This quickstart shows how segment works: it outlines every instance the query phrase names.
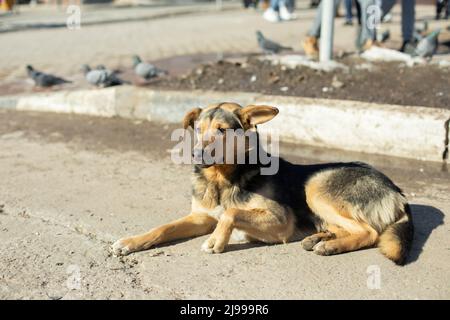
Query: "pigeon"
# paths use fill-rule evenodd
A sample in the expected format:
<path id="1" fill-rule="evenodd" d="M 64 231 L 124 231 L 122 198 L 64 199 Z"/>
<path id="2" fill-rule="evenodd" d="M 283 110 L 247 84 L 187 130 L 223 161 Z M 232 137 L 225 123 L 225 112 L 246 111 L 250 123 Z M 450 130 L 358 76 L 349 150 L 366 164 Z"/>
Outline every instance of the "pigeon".
<path id="1" fill-rule="evenodd" d="M 415 42 L 420 42 L 425 36 L 428 31 L 429 25 L 428 21 L 427 20 L 423 21 L 423 22 L 421 27 L 416 27 L 413 32 L 413 37 Z"/>
<path id="2" fill-rule="evenodd" d="M 54 85 L 57 85 L 72 82 L 50 74 L 48 74 L 35 70 L 31 65 L 27 65 L 26 68 L 28 76 L 33 80 L 36 86 L 43 87 L 50 87 Z"/>
<path id="3" fill-rule="evenodd" d="M 96 69 L 92 69 L 86 64 L 82 66 L 82 70 L 83 70 L 85 75 L 85 79 L 91 84 L 100 87 L 107 87 L 125 84 L 126 83 L 130 83 L 117 77 L 115 73 L 107 69 L 103 66 L 97 67 Z"/>
<path id="4" fill-rule="evenodd" d="M 262 33 L 258 30 L 256 33 L 259 47 L 263 50 L 264 53 L 268 53 L 275 54 L 281 51 L 286 50 L 294 50 L 290 47 L 285 47 L 264 37 Z"/>
<path id="5" fill-rule="evenodd" d="M 421 57 L 426 58 L 430 58 L 436 53 L 438 45 L 438 37 L 441 29 L 437 29 L 425 37 L 418 43 L 416 48 L 415 51 L 415 55 Z"/>
<path id="6" fill-rule="evenodd" d="M 150 63 L 144 62 L 141 59 L 138 55 L 134 55 L 133 58 L 133 65 L 135 73 L 139 76 L 147 80 L 156 77 L 167 74 L 167 72 L 163 70 L 159 69 Z"/>

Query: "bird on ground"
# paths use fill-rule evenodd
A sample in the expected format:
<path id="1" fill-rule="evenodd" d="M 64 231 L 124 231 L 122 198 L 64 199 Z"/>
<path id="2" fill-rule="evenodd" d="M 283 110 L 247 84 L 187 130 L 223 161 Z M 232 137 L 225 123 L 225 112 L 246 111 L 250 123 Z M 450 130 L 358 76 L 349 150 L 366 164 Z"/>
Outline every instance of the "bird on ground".
<path id="1" fill-rule="evenodd" d="M 147 80 L 167 74 L 167 71 L 159 69 L 157 67 L 152 64 L 147 62 L 143 62 L 139 56 L 134 54 L 133 59 L 133 65 L 135 73 L 139 76 Z"/>
<path id="2" fill-rule="evenodd" d="M 100 87 L 107 87 L 125 84 L 130 83 L 117 77 L 113 71 L 107 69 L 103 66 L 100 68 L 92 69 L 85 63 L 82 67 L 85 77 L 88 83 Z"/>
<path id="3" fill-rule="evenodd" d="M 415 51 L 415 55 L 418 56 L 425 58 L 430 58 L 436 53 L 438 46 L 438 37 L 441 29 L 437 29 L 429 34 L 421 40 L 419 42 L 416 47 Z"/>
<path id="4" fill-rule="evenodd" d="M 427 20 L 426 20 L 424 21 L 423 21 L 421 26 L 415 28 L 413 32 L 413 37 L 415 42 L 419 42 L 425 37 L 427 33 L 429 28 L 429 24 Z"/>
<path id="5" fill-rule="evenodd" d="M 50 87 L 54 85 L 57 85 L 72 82 L 50 74 L 48 74 L 35 70 L 31 65 L 27 65 L 26 68 L 28 76 L 33 80 L 36 86 L 43 87 Z"/>
<path id="6" fill-rule="evenodd" d="M 262 50 L 265 53 L 275 54 L 285 50 L 294 50 L 290 47 L 286 47 L 264 37 L 264 36 L 261 31 L 256 31 L 258 45 Z"/>

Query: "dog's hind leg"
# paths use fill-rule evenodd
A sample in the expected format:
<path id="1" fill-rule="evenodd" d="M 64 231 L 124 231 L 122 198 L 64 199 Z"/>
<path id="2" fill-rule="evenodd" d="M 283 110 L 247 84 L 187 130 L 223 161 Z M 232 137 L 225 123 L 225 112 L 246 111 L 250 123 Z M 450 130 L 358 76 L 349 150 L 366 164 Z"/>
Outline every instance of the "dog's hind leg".
<path id="1" fill-rule="evenodd" d="M 118 240 L 111 246 L 112 253 L 118 256 L 125 255 L 134 252 L 148 249 L 152 246 L 171 241 L 193 237 L 204 235 L 212 232 L 217 223 L 216 219 L 204 213 L 191 213 L 190 215 L 153 229 L 144 234 Z"/>
<path id="2" fill-rule="evenodd" d="M 305 238 L 301 241 L 302 248 L 308 251 L 312 251 L 315 245 L 322 241 L 333 239 L 337 236 L 336 235 L 328 231 L 324 231 L 326 232 L 320 232 L 312 235 Z"/>
<path id="3" fill-rule="evenodd" d="M 364 230 L 359 232 L 347 234 L 346 236 L 338 237 L 335 239 L 326 241 L 322 241 L 315 245 L 313 249 L 314 253 L 321 255 L 330 255 L 353 251 L 363 248 L 371 247 L 377 242 L 378 238 L 378 233 L 368 225 L 362 224 Z"/>
<path id="4" fill-rule="evenodd" d="M 305 239 L 305 243 L 301 245 L 306 249 L 312 250 L 316 253 L 322 255 L 329 255 L 356 250 L 367 247 L 373 246 L 377 241 L 379 236 L 378 232 L 366 223 L 353 219 L 348 207 L 351 206 L 323 197 L 308 198 L 308 203 L 313 212 L 323 220 L 327 226 L 328 233 L 317 234 Z"/>
<path id="5" fill-rule="evenodd" d="M 268 210 L 262 209 L 250 209 L 246 210 L 238 209 L 227 209 L 221 216 L 216 228 L 210 237 L 202 244 L 202 250 L 209 253 L 218 253 L 223 252 L 225 247 L 228 243 L 233 229 L 236 228 L 245 232 L 252 238 L 268 243 L 279 243 L 286 242 L 290 239 L 294 232 L 295 226 L 294 218 L 290 214 L 284 215 L 285 219 L 280 219 L 280 216 L 275 214 Z"/>

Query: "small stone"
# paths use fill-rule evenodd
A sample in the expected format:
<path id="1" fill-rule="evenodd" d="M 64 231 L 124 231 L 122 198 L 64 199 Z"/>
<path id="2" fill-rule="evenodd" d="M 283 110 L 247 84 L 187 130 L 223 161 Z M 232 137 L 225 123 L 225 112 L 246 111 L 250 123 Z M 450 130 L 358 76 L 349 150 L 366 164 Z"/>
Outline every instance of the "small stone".
<path id="1" fill-rule="evenodd" d="M 275 75 L 274 75 L 269 79 L 269 83 L 272 84 L 274 84 L 278 82 L 279 82 L 280 78 L 279 76 Z"/>
<path id="2" fill-rule="evenodd" d="M 285 92 L 287 92 L 289 89 L 289 87 L 285 86 L 283 87 L 282 88 L 281 86 L 280 91 Z"/>
<path id="3" fill-rule="evenodd" d="M 344 85 L 344 83 L 343 82 L 338 80 L 337 76 L 335 75 L 332 80 L 332 83 L 331 84 L 334 88 L 339 89 L 343 87 Z"/>
<path id="4" fill-rule="evenodd" d="M 224 79 L 222 78 L 218 79 L 218 83 L 217 81 L 218 84 L 223 84 L 224 83 Z"/>
<path id="5" fill-rule="evenodd" d="M 250 77 L 250 82 L 255 82 L 257 78 L 256 75 L 252 75 L 251 79 Z"/>

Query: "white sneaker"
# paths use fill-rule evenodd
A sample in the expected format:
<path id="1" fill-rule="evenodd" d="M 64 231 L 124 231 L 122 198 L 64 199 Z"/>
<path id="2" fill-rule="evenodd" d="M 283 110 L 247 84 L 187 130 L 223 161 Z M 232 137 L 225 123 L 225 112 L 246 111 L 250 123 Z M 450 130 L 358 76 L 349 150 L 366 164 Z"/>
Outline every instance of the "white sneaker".
<path id="1" fill-rule="evenodd" d="M 296 19 L 296 15 L 290 12 L 289 11 L 286 6 L 280 6 L 280 12 L 279 14 L 281 19 L 287 21 Z"/>
<path id="2" fill-rule="evenodd" d="M 278 13 L 271 8 L 269 8 L 264 12 L 263 17 L 264 19 L 270 22 L 278 22 L 280 21 L 280 17 L 279 17 Z"/>

